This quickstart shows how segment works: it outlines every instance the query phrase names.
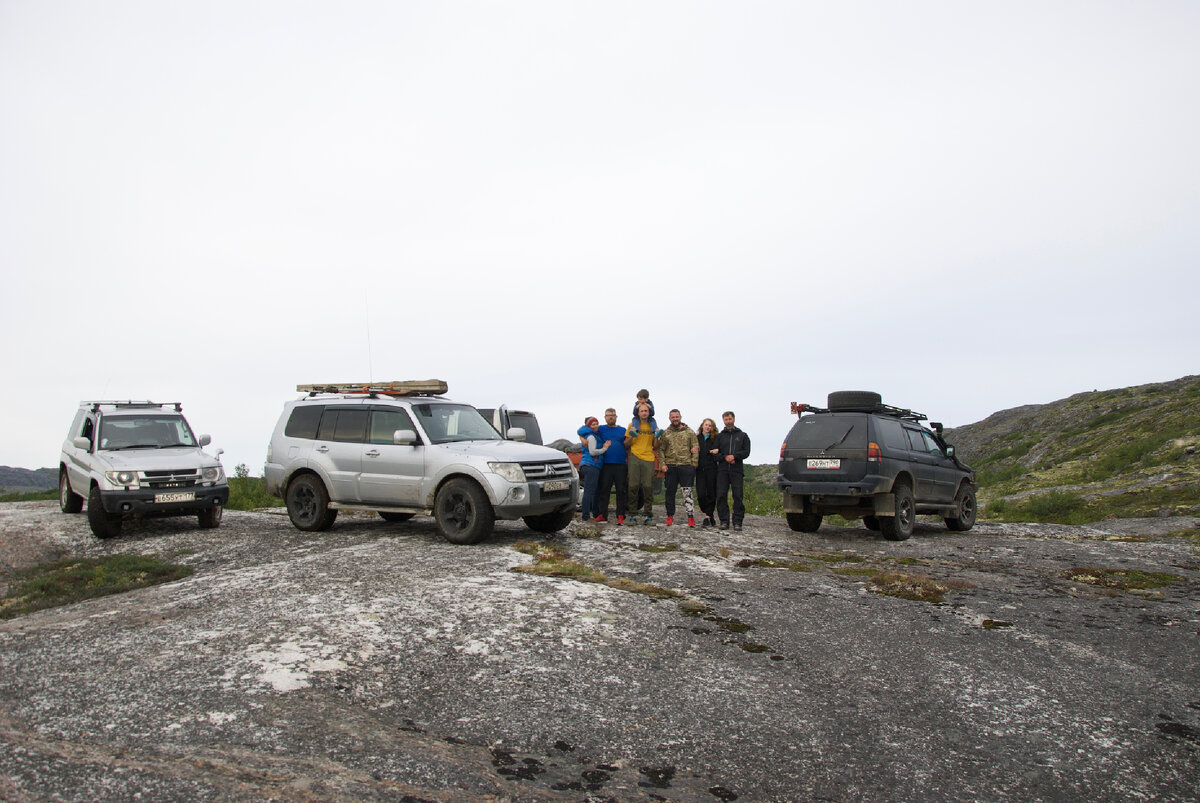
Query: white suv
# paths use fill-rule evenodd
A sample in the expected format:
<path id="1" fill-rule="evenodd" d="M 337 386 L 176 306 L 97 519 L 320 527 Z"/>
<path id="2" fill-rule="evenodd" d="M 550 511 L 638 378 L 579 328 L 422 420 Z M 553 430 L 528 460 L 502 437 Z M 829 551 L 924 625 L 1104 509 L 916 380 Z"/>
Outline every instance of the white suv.
<path id="1" fill-rule="evenodd" d="M 491 534 L 495 520 L 523 519 L 531 529 L 547 534 L 561 530 L 572 520 L 578 480 L 571 462 L 558 450 L 520 442 L 524 435 L 518 428 L 509 429 L 507 441 L 471 406 L 444 399 L 445 382 L 424 382 L 348 385 L 301 385 L 296 389 L 308 395 L 285 404 L 269 445 L 264 473 L 268 492 L 284 498 L 290 519 L 301 530 L 318 531 L 330 528 L 340 509 L 350 508 L 377 511 L 386 521 L 402 522 L 417 514 L 433 514 L 444 537 L 455 544 L 475 544 Z"/>
<path id="2" fill-rule="evenodd" d="M 229 497 L 229 488 L 218 455 L 210 456 L 201 449 L 212 441 L 208 434 L 195 437 L 178 403 L 82 401 L 61 449 L 59 473 L 59 495 L 62 512 L 80 513 L 87 498 L 88 521 L 94 534 L 102 539 L 119 535 L 125 516 L 197 514 L 201 528 L 214 528 L 220 525 L 223 508 Z"/>

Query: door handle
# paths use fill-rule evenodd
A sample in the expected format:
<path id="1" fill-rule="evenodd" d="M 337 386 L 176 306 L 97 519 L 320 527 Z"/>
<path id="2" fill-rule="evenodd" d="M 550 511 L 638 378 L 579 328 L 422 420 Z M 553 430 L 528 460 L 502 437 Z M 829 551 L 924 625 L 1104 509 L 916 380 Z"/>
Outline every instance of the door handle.
<path id="1" fill-rule="evenodd" d="M 323 445 L 318 447 L 315 450 L 321 453 L 326 453 L 329 451 L 329 447 Z"/>
<path id="2" fill-rule="evenodd" d="M 372 457 L 376 457 L 380 456 L 380 452 L 373 450 L 366 452 L 364 456 Z"/>

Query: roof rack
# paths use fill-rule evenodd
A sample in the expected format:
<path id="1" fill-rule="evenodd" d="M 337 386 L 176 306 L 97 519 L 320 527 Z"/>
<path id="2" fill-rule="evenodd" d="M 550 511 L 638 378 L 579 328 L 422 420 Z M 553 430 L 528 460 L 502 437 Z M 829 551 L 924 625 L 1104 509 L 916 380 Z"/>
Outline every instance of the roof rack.
<path id="1" fill-rule="evenodd" d="M 81 406 L 89 406 L 91 412 L 98 412 L 101 406 L 108 406 L 120 409 L 136 409 L 159 408 L 173 406 L 176 412 L 181 412 L 181 402 L 173 402 L 159 403 L 147 400 L 92 400 L 81 402 Z"/>
<path id="2" fill-rule="evenodd" d="M 441 380 L 432 379 L 428 380 L 355 383 L 333 383 L 297 385 L 297 391 L 307 393 L 310 397 L 321 393 L 342 394 L 356 394 L 398 396 L 423 395 L 444 395 L 448 389 L 447 383 Z"/>
<path id="3" fill-rule="evenodd" d="M 862 412 L 883 415 L 916 422 L 927 420 L 927 416 L 909 409 L 899 408 L 881 403 L 870 407 L 850 407 L 835 409 L 822 408 L 815 405 L 804 403 L 793 402 L 791 404 L 791 412 L 799 417 L 805 412 L 814 413 L 847 412 Z"/>

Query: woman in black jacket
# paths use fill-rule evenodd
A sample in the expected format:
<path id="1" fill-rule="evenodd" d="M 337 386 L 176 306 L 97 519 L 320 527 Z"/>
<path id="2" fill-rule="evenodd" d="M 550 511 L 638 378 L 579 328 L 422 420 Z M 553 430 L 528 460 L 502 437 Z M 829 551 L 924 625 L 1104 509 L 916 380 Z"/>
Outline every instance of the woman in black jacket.
<path id="1" fill-rule="evenodd" d="M 712 418 L 704 418 L 697 432 L 699 448 L 696 482 L 698 504 L 705 517 L 701 526 L 714 526 L 714 512 L 715 514 L 717 470 L 720 459 L 717 447 L 717 428 Z"/>

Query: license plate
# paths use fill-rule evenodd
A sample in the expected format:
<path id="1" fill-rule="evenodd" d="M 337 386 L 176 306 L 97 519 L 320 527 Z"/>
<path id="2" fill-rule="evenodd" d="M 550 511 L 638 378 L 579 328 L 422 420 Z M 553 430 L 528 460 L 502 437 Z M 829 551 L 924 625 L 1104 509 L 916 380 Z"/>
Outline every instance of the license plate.
<path id="1" fill-rule="evenodd" d="M 840 459 L 822 458 L 809 458 L 807 461 L 807 469 L 840 469 Z"/>
<path id="2" fill-rule="evenodd" d="M 569 488 L 571 482 L 567 480 L 553 480 L 543 483 L 542 490 L 548 492 L 565 490 Z"/>
<path id="3" fill-rule="evenodd" d="M 173 493 L 161 493 L 155 495 L 154 500 L 157 503 L 186 502 L 195 500 L 195 496 L 194 492 L 175 492 Z"/>

